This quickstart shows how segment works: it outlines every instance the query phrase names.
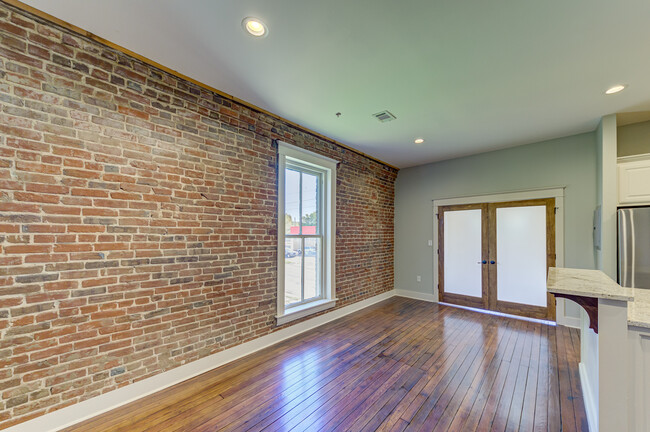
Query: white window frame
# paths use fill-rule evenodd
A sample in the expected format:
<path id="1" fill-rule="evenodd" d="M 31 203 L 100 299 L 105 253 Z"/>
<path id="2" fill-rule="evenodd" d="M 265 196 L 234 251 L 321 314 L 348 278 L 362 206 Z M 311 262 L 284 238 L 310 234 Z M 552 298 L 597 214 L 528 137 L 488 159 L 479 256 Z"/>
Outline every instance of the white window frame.
<path id="1" fill-rule="evenodd" d="M 289 144 L 278 140 L 278 220 L 277 313 L 276 317 L 277 325 L 282 325 L 287 323 L 336 306 L 335 289 L 335 244 L 336 222 L 336 169 L 338 161 Z M 323 220 L 319 224 L 322 230 L 322 259 L 323 277 L 320 298 L 288 307 L 284 305 L 285 297 L 284 293 L 285 281 L 284 267 L 285 263 L 285 171 L 288 162 L 307 167 L 311 167 L 323 172 L 323 179 L 322 212 Z"/>

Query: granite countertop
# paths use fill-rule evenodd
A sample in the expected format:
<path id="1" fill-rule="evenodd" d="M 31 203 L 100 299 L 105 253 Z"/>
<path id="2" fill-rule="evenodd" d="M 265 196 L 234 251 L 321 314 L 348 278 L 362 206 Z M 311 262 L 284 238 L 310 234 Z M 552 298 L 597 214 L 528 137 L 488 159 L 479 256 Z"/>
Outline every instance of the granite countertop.
<path id="1" fill-rule="evenodd" d="M 554 293 L 615 300 L 628 301 L 628 325 L 650 328 L 650 289 L 628 288 L 622 287 L 600 270 L 593 270 L 550 267 L 548 274 L 547 288 L 549 292 Z"/>
<path id="2" fill-rule="evenodd" d="M 635 300 L 628 303 L 628 325 L 640 327 L 650 328 L 650 289 L 634 289 L 635 295 Z"/>
<path id="3" fill-rule="evenodd" d="M 593 270 L 549 267 L 547 286 L 549 292 L 554 293 L 596 298 L 626 301 L 630 302 L 634 300 L 635 289 L 622 287 L 600 270 Z"/>

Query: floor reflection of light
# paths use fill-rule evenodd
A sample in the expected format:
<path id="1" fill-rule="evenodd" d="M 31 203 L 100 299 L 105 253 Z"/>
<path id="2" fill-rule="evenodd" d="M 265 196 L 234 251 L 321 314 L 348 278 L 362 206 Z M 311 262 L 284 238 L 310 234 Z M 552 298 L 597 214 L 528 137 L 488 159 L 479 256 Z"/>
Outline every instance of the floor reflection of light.
<path id="1" fill-rule="evenodd" d="M 511 318 L 540 323 L 553 326 L 557 326 L 556 322 L 545 320 L 526 317 L 515 315 L 508 314 L 500 312 L 487 310 L 476 308 L 464 306 L 441 302 L 439 304 L 452 307 L 464 309 L 481 313 L 509 318 Z"/>
<path id="2" fill-rule="evenodd" d="M 283 418 L 288 421 L 312 403 L 308 401 L 317 399 L 322 386 L 317 384 L 328 375 L 328 371 L 340 364 L 337 355 L 333 355 L 328 361 L 322 358 L 328 356 L 337 346 L 329 344 L 325 346 L 312 347 L 290 356 L 282 361 L 279 366 L 282 372 L 282 379 L 277 383 L 279 392 L 274 392 L 273 401 L 268 401 L 271 405 L 275 418 Z"/>
<path id="3" fill-rule="evenodd" d="M 297 355 L 292 356 L 281 363 L 282 372 L 281 391 L 292 389 L 290 390 L 302 389 L 310 383 L 310 380 L 318 376 L 322 373 L 322 362 L 318 361 L 322 355 L 322 347 L 311 347 Z"/>
<path id="4" fill-rule="evenodd" d="M 463 335 L 472 335 L 473 341 L 473 345 L 479 344 L 479 345 L 483 343 L 483 332 L 487 330 L 485 322 L 473 320 L 470 318 L 455 316 L 444 316 L 443 319 L 444 325 L 443 330 L 444 332 L 448 326 L 450 332 L 457 331 L 460 325 L 463 325 L 462 332 Z M 460 338 L 454 338 L 452 343 L 456 343 Z"/>

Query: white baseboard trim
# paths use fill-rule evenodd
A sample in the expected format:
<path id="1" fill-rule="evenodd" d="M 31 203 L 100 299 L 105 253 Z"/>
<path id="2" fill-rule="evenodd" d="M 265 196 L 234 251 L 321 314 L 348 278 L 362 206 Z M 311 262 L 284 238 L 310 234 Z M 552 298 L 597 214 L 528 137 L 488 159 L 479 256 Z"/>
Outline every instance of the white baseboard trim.
<path id="1" fill-rule="evenodd" d="M 569 300 L 562 298 L 556 298 L 556 323 L 563 326 L 581 329 L 581 321 L 580 316 L 576 317 L 572 316 L 566 314 L 566 305 Z"/>
<path id="2" fill-rule="evenodd" d="M 598 410 L 597 401 L 595 400 L 591 385 L 588 378 L 584 364 L 580 361 L 579 366 L 579 370 L 580 380 L 587 420 L 590 432 L 598 432 Z"/>
<path id="3" fill-rule="evenodd" d="M 327 323 L 355 312 L 392 297 L 397 294 L 392 290 L 316 317 L 212 355 L 208 356 L 140 381 L 84 401 L 52 412 L 4 430 L 8 432 L 53 432 L 70 426 L 141 398 L 201 374 L 227 363 L 240 358 Z"/>
<path id="4" fill-rule="evenodd" d="M 559 316 L 556 316 L 556 321 L 558 325 L 560 325 L 568 327 L 580 329 L 581 327 L 580 317 L 561 316 L 557 315 Z"/>
<path id="5" fill-rule="evenodd" d="M 408 298 L 426 301 L 433 302 L 437 302 L 437 298 L 434 294 L 428 293 L 423 293 L 415 291 L 400 289 L 395 289 L 395 296 L 405 297 Z"/>

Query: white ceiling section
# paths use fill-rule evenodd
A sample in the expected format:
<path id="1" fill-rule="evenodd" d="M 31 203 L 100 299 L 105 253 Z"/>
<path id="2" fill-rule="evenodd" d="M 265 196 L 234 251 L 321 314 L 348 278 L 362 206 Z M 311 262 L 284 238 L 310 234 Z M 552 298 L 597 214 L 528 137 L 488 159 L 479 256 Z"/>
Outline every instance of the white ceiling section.
<path id="1" fill-rule="evenodd" d="M 319 0 L 25 0 L 27 4 L 84 29 L 204 83 L 394 165 L 405 167 L 594 130 L 602 115 L 624 111 L 638 111 L 650 109 L 650 1 L 646 0 Z M 270 30 L 266 38 L 255 38 L 243 32 L 241 21 L 249 15 L 262 19 Z M 389 109 L 398 119 L 382 124 L 371 114 Z M 603 91 L 617 83 L 630 84 L 624 92 L 606 97 Z M 415 137 L 426 138 L 424 144 L 414 144 Z"/>

